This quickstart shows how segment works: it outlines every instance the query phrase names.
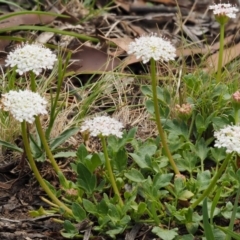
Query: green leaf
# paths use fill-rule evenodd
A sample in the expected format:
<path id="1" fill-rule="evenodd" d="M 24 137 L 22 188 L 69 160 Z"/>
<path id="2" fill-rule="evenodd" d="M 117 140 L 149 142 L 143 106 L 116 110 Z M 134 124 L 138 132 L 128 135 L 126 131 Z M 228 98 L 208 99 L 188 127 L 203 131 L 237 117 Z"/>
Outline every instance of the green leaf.
<path id="1" fill-rule="evenodd" d="M 134 127 L 130 129 L 127 133 L 126 137 L 123 137 L 128 140 L 126 141 L 129 141 L 133 139 L 134 139 L 135 135 L 137 131 L 137 127 Z"/>
<path id="2" fill-rule="evenodd" d="M 5 14 L 0 17 L 0 21 L 2 21 L 9 18 L 16 16 L 30 14 L 34 14 L 43 15 L 54 16 L 58 17 L 69 18 L 69 16 L 63 15 L 58 14 L 53 12 L 35 11 L 17 11 L 17 12 L 6 14 Z M 20 6 L 9 1 L 5 1 L 1 0 L 0 2 L 4 2 L 8 4 L 12 4 L 12 5 L 17 7 L 20 8 Z"/>
<path id="3" fill-rule="evenodd" d="M 163 240 L 173 240 L 177 235 L 178 237 L 178 228 L 176 228 L 169 230 L 158 227 L 154 227 L 152 230 L 153 234 L 154 233 Z"/>
<path id="4" fill-rule="evenodd" d="M 220 198 L 221 197 L 222 187 L 220 187 L 217 191 L 213 199 L 213 200 L 210 211 L 210 217 L 211 221 L 213 220 L 214 212 Z"/>
<path id="5" fill-rule="evenodd" d="M 150 97 L 152 96 L 152 93 L 151 86 L 147 85 L 143 85 L 142 87 L 141 85 L 141 90 L 144 95 Z"/>
<path id="6" fill-rule="evenodd" d="M 30 211 L 29 212 L 30 216 L 33 217 L 37 217 L 45 215 L 45 216 L 50 215 L 56 212 L 54 211 L 56 210 L 46 210 L 41 206 L 38 210 Z"/>
<path id="7" fill-rule="evenodd" d="M 15 145 L 5 141 L 1 140 L 0 141 L 0 145 L 1 145 L 5 147 L 14 151 L 16 151 L 22 153 L 23 153 L 23 149 L 20 148 Z"/>
<path id="8" fill-rule="evenodd" d="M 84 209 L 77 203 L 74 202 L 72 205 L 72 210 L 75 220 L 79 222 L 83 221 L 86 217 L 86 213 Z"/>
<path id="9" fill-rule="evenodd" d="M 198 161 L 199 161 L 197 156 L 196 155 L 191 153 L 191 151 L 187 150 L 182 152 L 182 157 L 181 157 L 178 159 L 176 159 L 176 163 L 180 171 L 189 171 L 187 172 L 192 173 L 195 168 Z"/>
<path id="10" fill-rule="evenodd" d="M 218 228 L 226 234 L 237 240 L 240 240 L 240 236 L 239 233 L 236 233 L 232 231 L 227 228 L 226 228 L 219 226 L 215 226 Z"/>
<path id="11" fill-rule="evenodd" d="M 179 195 L 178 199 L 179 198 L 181 200 L 185 201 L 189 199 L 195 195 L 190 191 L 188 190 L 183 190 Z"/>
<path id="12" fill-rule="evenodd" d="M 82 163 L 78 163 L 77 165 L 78 181 L 79 187 L 80 187 L 87 191 L 88 194 L 92 194 L 94 190 L 96 187 L 96 176 L 90 172 L 88 168 L 83 165 Z"/>
<path id="13" fill-rule="evenodd" d="M 166 88 L 162 88 L 159 86 L 157 86 L 157 93 L 158 101 L 159 99 L 162 103 L 166 104 L 170 104 L 171 102 L 171 97 L 169 92 Z"/>
<path id="14" fill-rule="evenodd" d="M 92 173 L 95 169 L 96 171 L 96 168 L 102 165 L 102 162 L 99 155 L 100 154 L 94 153 L 89 161 L 88 159 L 85 160 L 85 164 Z"/>
<path id="15" fill-rule="evenodd" d="M 102 216 L 107 215 L 108 211 L 108 204 L 105 199 L 102 199 L 99 204 L 96 205 L 98 214 L 102 215 L 104 215 Z"/>
<path id="16" fill-rule="evenodd" d="M 215 239 L 214 236 L 212 228 L 209 222 L 208 210 L 207 205 L 207 198 L 205 198 L 203 202 L 203 219 L 204 233 L 207 240 L 213 240 Z"/>
<path id="17" fill-rule="evenodd" d="M 63 226 L 66 232 L 70 234 L 77 234 L 78 232 L 78 231 L 74 225 L 68 220 L 65 220 L 63 224 Z"/>
<path id="18" fill-rule="evenodd" d="M 216 162 L 220 162 L 222 160 L 226 158 L 227 152 L 226 154 L 226 149 L 224 148 L 211 148 L 211 154 L 214 159 Z"/>
<path id="19" fill-rule="evenodd" d="M 199 225 L 198 223 L 194 222 L 190 222 L 186 223 L 186 228 L 188 232 L 188 233 L 195 234 L 198 229 Z"/>
<path id="20" fill-rule="evenodd" d="M 220 116 L 222 117 L 214 117 L 212 120 L 212 124 L 213 122 L 214 129 L 220 129 L 230 124 L 231 124 L 230 120 L 222 115 Z"/>
<path id="21" fill-rule="evenodd" d="M 130 180 L 134 182 L 141 183 L 146 181 L 146 180 L 142 174 L 141 173 L 141 172 L 133 168 L 134 169 L 132 169 L 128 172 L 123 175 L 128 178 Z"/>
<path id="22" fill-rule="evenodd" d="M 141 157 L 138 155 L 134 153 L 129 153 L 129 154 L 137 164 L 140 168 L 142 168 L 151 169 L 151 165 L 147 160 L 147 159 L 142 157 L 141 155 Z"/>
<path id="23" fill-rule="evenodd" d="M 82 163 L 83 161 L 86 157 L 88 154 L 88 152 L 84 144 L 81 144 L 77 150 L 76 154 L 78 158 L 77 160 L 81 161 Z"/>
<path id="24" fill-rule="evenodd" d="M 121 138 L 118 145 L 118 149 L 115 152 L 119 151 L 118 150 L 126 145 L 126 143 L 131 142 L 134 138 L 137 131 L 137 127 L 133 127 L 135 128 L 131 128 L 127 133 L 125 131 L 122 138 L 122 140 Z"/>
<path id="25" fill-rule="evenodd" d="M 180 237 L 176 239 L 180 240 L 194 240 L 195 238 L 192 234 L 188 234 L 186 235 L 178 236 Z"/>
<path id="26" fill-rule="evenodd" d="M 197 182 L 199 186 L 199 190 L 198 188 L 199 191 L 205 190 L 208 186 L 211 179 L 211 174 L 209 170 L 204 170 L 206 171 L 197 174 Z"/>
<path id="27" fill-rule="evenodd" d="M 143 158 L 147 155 L 151 157 L 152 156 L 156 153 L 157 147 L 155 143 L 149 142 L 145 142 L 147 143 L 142 144 L 140 148 L 137 153 L 137 154 Z"/>
<path id="28" fill-rule="evenodd" d="M 169 185 L 173 176 L 173 173 L 164 174 L 158 173 L 154 176 L 153 181 L 153 187 L 159 189 Z"/>
<path id="29" fill-rule="evenodd" d="M 50 148 L 52 151 L 62 144 L 69 138 L 73 135 L 77 133 L 79 130 L 79 128 L 77 127 L 72 127 L 74 128 L 70 128 L 64 131 L 57 137 L 55 139 L 51 140 L 50 147 Z"/>
<path id="30" fill-rule="evenodd" d="M 90 201 L 86 199 L 82 199 L 83 206 L 87 212 L 95 215 L 97 214 L 97 209 L 95 205 Z"/>
<path id="31" fill-rule="evenodd" d="M 179 136 L 183 136 L 187 141 L 188 139 L 188 128 L 186 124 L 182 122 L 180 122 L 176 120 L 171 120 L 173 121 L 168 120 L 166 123 L 166 127 L 167 131 L 168 131 L 173 134 Z"/>
<path id="32" fill-rule="evenodd" d="M 147 206 L 145 202 L 140 202 L 138 206 L 137 213 L 139 215 L 140 215 L 144 214 L 147 208 Z"/>
<path id="33" fill-rule="evenodd" d="M 121 226 L 128 226 L 129 222 L 131 221 L 131 217 L 128 215 L 124 215 L 126 216 L 123 216 L 119 223 Z"/>
<path id="34" fill-rule="evenodd" d="M 81 34 L 76 33 L 72 31 L 66 31 L 55 28 L 48 27 L 44 26 L 37 26 L 29 25 L 25 25 L 23 26 L 15 26 L 3 28 L 0 29 L 0 33 L 8 32 L 11 31 L 15 31 L 15 30 L 19 31 L 24 30 L 28 31 L 32 30 L 39 31 L 51 32 L 64 35 L 72 36 L 80 39 L 92 41 L 90 42 L 98 42 L 100 41 L 96 38 L 91 37 Z"/>
<path id="35" fill-rule="evenodd" d="M 58 172 L 58 175 L 59 181 L 61 185 L 62 186 L 64 187 L 62 188 L 68 189 L 69 185 L 69 184 L 62 172 Z"/>
<path id="36" fill-rule="evenodd" d="M 209 150 L 209 148 L 208 148 L 206 143 L 202 137 L 196 144 L 195 147 L 195 151 L 197 155 L 201 160 L 202 161 L 203 161 L 207 158 Z"/>
<path id="37" fill-rule="evenodd" d="M 30 133 L 30 137 L 29 139 L 31 151 L 33 155 L 34 160 L 35 159 L 39 159 L 41 161 L 45 161 L 45 158 L 42 158 L 41 160 L 41 156 L 45 154 L 44 153 L 41 147 L 41 142 L 38 141 L 34 139 L 32 135 Z"/>
<path id="38" fill-rule="evenodd" d="M 202 115 L 198 113 L 195 119 L 196 129 L 197 127 L 197 132 L 200 134 L 204 131 L 206 130 L 207 126 L 204 119 Z"/>
<path id="39" fill-rule="evenodd" d="M 112 239 L 116 239 L 116 235 L 121 233 L 126 229 L 123 227 L 117 227 L 114 229 L 109 230 L 106 232 L 111 238 Z"/>
<path id="40" fill-rule="evenodd" d="M 154 115 L 155 110 L 154 109 L 154 104 L 152 100 L 149 99 L 145 101 L 145 105 L 147 110 L 149 114 Z"/>
<path id="41" fill-rule="evenodd" d="M 214 228 L 213 230 L 214 238 L 217 240 L 226 240 L 226 234 L 224 232 L 217 228 Z"/>
<path id="42" fill-rule="evenodd" d="M 53 156 L 55 157 L 53 158 L 63 158 L 76 157 L 76 152 L 74 151 L 68 151 L 66 152 L 59 152 Z"/>
<path id="43" fill-rule="evenodd" d="M 16 11 L 19 12 L 25 12 L 25 14 L 28 13 L 29 15 L 29 11 L 24 11 L 24 8 L 23 8 L 19 5 L 8 0 L 1 0 L 0 3 L 3 3 L 7 5 L 11 5 L 15 7 L 20 10 L 22 11 Z M 5 15 L 11 15 L 9 14 L 2 14 Z M 1 19 L 0 17 L 0 21 L 3 21 Z M 7 18 L 9 18 L 8 16 Z"/>
<path id="44" fill-rule="evenodd" d="M 179 196 L 184 189 L 185 187 L 185 183 L 184 179 L 180 178 L 175 178 L 174 181 L 174 191 L 178 197 L 179 197 Z"/>
<path id="45" fill-rule="evenodd" d="M 127 168 L 127 163 L 128 157 L 127 153 L 125 149 L 120 149 L 116 154 L 113 160 L 113 164 L 115 168 L 116 168 L 119 173 Z"/>
<path id="46" fill-rule="evenodd" d="M 74 239 L 74 237 L 79 233 L 68 233 L 61 231 L 61 234 L 64 238 L 69 239 Z"/>

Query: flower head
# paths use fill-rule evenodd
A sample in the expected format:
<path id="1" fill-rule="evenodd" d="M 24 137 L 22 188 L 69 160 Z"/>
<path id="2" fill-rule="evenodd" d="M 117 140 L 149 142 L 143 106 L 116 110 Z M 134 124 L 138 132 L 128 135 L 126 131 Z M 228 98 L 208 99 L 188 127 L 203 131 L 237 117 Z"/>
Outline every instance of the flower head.
<path id="1" fill-rule="evenodd" d="M 178 115 L 181 119 L 187 119 L 191 116 L 193 108 L 194 107 L 190 104 L 188 103 L 186 104 L 182 104 L 181 107 L 178 103 L 175 107 L 175 109 Z"/>
<path id="2" fill-rule="evenodd" d="M 236 91 L 232 96 L 233 101 L 237 103 L 240 103 L 240 91 Z"/>
<path id="3" fill-rule="evenodd" d="M 219 16 L 217 17 L 226 16 L 229 18 L 235 18 L 236 16 L 236 12 L 237 14 L 238 10 L 237 8 L 232 6 L 231 4 L 227 3 L 218 3 L 220 4 L 216 4 L 209 6 L 209 9 L 213 10 L 214 15 Z"/>
<path id="4" fill-rule="evenodd" d="M 81 127 L 80 132 L 89 131 L 90 135 L 94 137 L 99 136 L 108 136 L 113 135 L 119 138 L 121 138 L 123 133 L 121 130 L 123 127 L 122 123 L 110 117 L 106 116 L 99 116 L 90 120 L 86 120 Z"/>
<path id="5" fill-rule="evenodd" d="M 240 126 L 236 125 L 235 126 L 229 125 L 225 127 L 214 133 L 214 135 L 216 139 L 215 144 L 214 146 L 218 148 L 226 148 L 226 152 L 229 153 L 235 152 L 239 154 L 240 154 Z"/>
<path id="6" fill-rule="evenodd" d="M 56 55 L 52 53 L 50 49 L 44 47 L 43 45 L 35 43 L 36 44 L 30 44 L 26 43 L 26 44 L 18 47 L 12 52 L 9 53 L 6 59 L 6 66 L 15 67 L 16 67 L 16 72 L 17 72 L 21 75 L 29 71 L 33 71 L 36 75 L 39 75 L 42 71 L 44 69 L 52 69 L 54 64 L 57 60 L 57 59 Z"/>
<path id="7" fill-rule="evenodd" d="M 148 36 L 143 36 L 139 38 L 135 39 L 135 41 L 130 43 L 129 46 L 128 54 L 133 54 L 139 59 L 140 57 L 143 61 L 143 63 L 147 63 L 152 57 L 155 61 L 160 61 L 164 62 L 164 61 L 168 62 L 169 60 L 173 60 L 176 56 L 176 50 L 174 46 L 168 41 L 161 37 L 159 37 L 153 34 L 152 34 Z"/>
<path id="8" fill-rule="evenodd" d="M 34 117 L 41 114 L 47 114 L 46 108 L 47 102 L 47 101 L 38 94 L 29 90 L 24 90 L 14 91 L 12 90 L 7 93 L 2 95 L 2 100 L 1 98 L 0 106 L 4 111 L 8 111 L 12 114 L 14 118 L 20 122 L 21 122 L 25 121 L 32 124 L 35 119 Z"/>

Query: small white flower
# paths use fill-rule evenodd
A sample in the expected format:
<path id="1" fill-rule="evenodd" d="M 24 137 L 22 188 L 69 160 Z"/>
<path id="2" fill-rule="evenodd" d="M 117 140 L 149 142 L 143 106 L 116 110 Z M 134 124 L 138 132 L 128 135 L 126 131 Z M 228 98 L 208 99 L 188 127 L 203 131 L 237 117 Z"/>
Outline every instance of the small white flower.
<path id="1" fill-rule="evenodd" d="M 214 146 L 218 148 L 226 148 L 226 152 L 229 153 L 235 152 L 239 154 L 240 154 L 240 126 L 234 126 L 231 125 L 227 126 L 214 133 L 215 138 L 216 138 L 215 144 Z"/>
<path id="2" fill-rule="evenodd" d="M 222 3 L 218 3 L 220 4 L 216 4 L 209 6 L 209 9 L 213 10 L 214 15 L 221 16 L 226 16 L 230 18 L 236 18 L 236 14 L 238 11 L 238 9 L 237 8 L 232 6 L 231 4 L 227 3 L 228 4 L 224 3 L 226 4 Z"/>
<path id="3" fill-rule="evenodd" d="M 174 46 L 168 41 L 161 37 L 159 37 L 153 34 L 152 34 L 148 36 L 143 36 L 139 38 L 135 39 L 135 41 L 130 43 L 129 46 L 128 54 L 134 54 L 137 58 L 137 59 L 141 58 L 143 61 L 143 63 L 147 63 L 152 57 L 155 61 L 169 62 L 167 61 L 172 60 L 176 57 L 176 50 Z"/>
<path id="4" fill-rule="evenodd" d="M 31 44 L 26 43 L 26 44 L 18 47 L 12 52 L 9 53 L 6 59 L 6 66 L 15 67 L 16 67 L 16 72 L 17 72 L 21 75 L 27 72 L 32 71 L 37 75 L 41 73 L 43 69 L 52 69 L 57 59 L 56 55 L 49 49 L 44 47 L 43 45 L 37 43 Z"/>
<path id="5" fill-rule="evenodd" d="M 14 91 L 12 90 L 7 93 L 2 95 L 2 100 L 1 98 L 0 106 L 4 111 L 8 111 L 12 114 L 14 118 L 20 122 L 21 122 L 25 121 L 29 123 L 33 123 L 35 119 L 35 116 L 42 114 L 47 114 L 46 108 L 47 102 L 47 101 L 38 94 L 29 90 L 24 90 Z"/>
<path id="6" fill-rule="evenodd" d="M 94 137 L 101 135 L 102 136 L 108 136 L 113 135 L 119 138 L 123 138 L 122 137 L 123 132 L 121 130 L 123 127 L 122 123 L 110 117 L 106 116 L 99 116 L 90 120 L 86 120 L 81 127 L 80 132 L 89 131 L 90 135 Z"/>

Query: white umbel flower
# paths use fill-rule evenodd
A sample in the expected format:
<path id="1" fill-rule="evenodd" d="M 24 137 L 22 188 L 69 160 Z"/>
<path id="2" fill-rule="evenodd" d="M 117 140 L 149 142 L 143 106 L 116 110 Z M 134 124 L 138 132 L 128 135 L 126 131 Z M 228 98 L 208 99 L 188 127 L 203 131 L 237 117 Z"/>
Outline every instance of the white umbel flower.
<path id="1" fill-rule="evenodd" d="M 123 138 L 122 137 L 123 132 L 121 130 L 123 127 L 122 123 L 110 117 L 106 116 L 99 116 L 92 119 L 88 120 L 86 120 L 82 125 L 80 131 L 83 132 L 87 131 L 91 134 L 90 135 L 94 137 L 99 136 L 108 136 L 113 135 L 119 138 Z"/>
<path id="2" fill-rule="evenodd" d="M 1 103 L 0 106 L 4 111 L 8 111 L 12 114 L 14 118 L 20 122 L 21 122 L 25 121 L 29 123 L 33 123 L 35 119 L 35 116 L 43 114 L 47 114 L 46 105 L 47 105 L 47 101 L 38 94 L 29 90 L 24 90 L 14 91 L 12 90 L 7 93 L 2 95 Z"/>
<path id="3" fill-rule="evenodd" d="M 216 4 L 209 6 L 209 9 L 213 10 L 214 15 L 221 16 L 226 16 L 230 18 L 236 18 L 236 14 L 238 11 L 238 9 L 237 8 L 232 6 L 231 4 L 227 3 L 218 3 L 220 4 Z"/>
<path id="4" fill-rule="evenodd" d="M 135 41 L 130 43 L 129 46 L 128 54 L 134 54 L 138 60 L 140 57 L 144 63 L 146 63 L 152 58 L 156 61 L 168 62 L 169 60 L 173 60 L 176 56 L 176 50 L 174 46 L 168 41 L 165 39 L 161 37 L 159 37 L 153 34 L 152 34 L 148 36 L 143 36 L 139 38 L 135 39 Z"/>
<path id="5" fill-rule="evenodd" d="M 226 148 L 226 152 L 229 153 L 235 152 L 239 154 L 240 154 L 240 126 L 238 125 L 235 126 L 229 125 L 225 127 L 214 133 L 214 135 L 216 139 L 215 144 L 214 146 L 218 148 Z"/>
<path id="6" fill-rule="evenodd" d="M 46 48 L 42 45 L 37 43 L 33 44 L 30 44 L 26 43 L 26 44 L 18 47 L 13 51 L 9 53 L 6 59 L 6 66 L 15 67 L 16 67 L 16 72 L 17 72 L 21 75 L 27 72 L 32 71 L 37 75 L 38 75 L 43 71 L 41 70 L 52 69 L 54 65 L 54 64 L 57 60 L 56 56 L 50 49 Z"/>

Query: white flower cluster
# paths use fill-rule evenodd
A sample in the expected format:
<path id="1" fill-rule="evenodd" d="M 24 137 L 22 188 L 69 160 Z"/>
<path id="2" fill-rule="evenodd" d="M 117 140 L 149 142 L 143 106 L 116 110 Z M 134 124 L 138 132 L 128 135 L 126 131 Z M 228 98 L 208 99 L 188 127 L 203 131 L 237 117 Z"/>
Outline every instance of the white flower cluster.
<path id="1" fill-rule="evenodd" d="M 226 148 L 226 152 L 229 153 L 235 152 L 239 154 L 240 154 L 240 126 L 236 125 L 236 126 L 229 125 L 225 127 L 214 133 L 214 135 L 216 139 L 215 144 L 214 146 L 218 148 Z"/>
<path id="2" fill-rule="evenodd" d="M 230 18 L 236 18 L 236 14 L 238 11 L 238 9 L 237 8 L 232 6 L 231 4 L 227 3 L 223 4 L 225 3 L 218 3 L 220 4 L 216 4 L 209 6 L 209 9 L 213 10 L 214 15 L 222 16 L 226 16 Z"/>
<path id="3" fill-rule="evenodd" d="M 33 123 L 35 119 L 35 116 L 42 114 L 47 114 L 46 105 L 47 105 L 47 101 L 38 94 L 29 90 L 24 90 L 14 91 L 12 90 L 7 93 L 2 95 L 2 100 L 1 98 L 0 106 L 4 111 L 8 111 L 12 114 L 14 118 L 20 122 L 21 122 L 25 121 L 29 123 Z"/>
<path id="4" fill-rule="evenodd" d="M 176 50 L 174 46 L 168 41 L 161 37 L 159 37 L 153 34 L 152 34 L 148 36 L 143 36 L 139 38 L 135 39 L 135 41 L 130 43 L 129 46 L 128 54 L 134 54 L 137 58 L 137 59 L 141 58 L 143 61 L 143 63 L 147 63 L 152 57 L 155 61 L 169 62 L 167 61 L 172 60 L 176 57 Z"/>
<path id="5" fill-rule="evenodd" d="M 121 130 L 123 127 L 122 123 L 110 117 L 106 116 L 99 116 L 90 120 L 86 120 L 81 127 L 80 132 L 89 131 L 90 135 L 94 137 L 99 136 L 108 136 L 113 135 L 119 138 L 123 138 L 122 137 L 123 132 Z"/>
<path id="6" fill-rule="evenodd" d="M 57 59 L 56 55 L 49 49 L 44 47 L 43 45 L 35 43 L 36 44 L 26 44 L 16 48 L 14 51 L 9 53 L 6 59 L 6 66 L 15 67 L 16 67 L 16 72 L 17 72 L 21 75 L 27 72 L 32 71 L 37 75 L 41 73 L 43 69 L 52 69 Z"/>

